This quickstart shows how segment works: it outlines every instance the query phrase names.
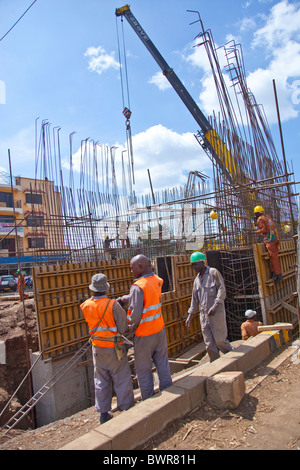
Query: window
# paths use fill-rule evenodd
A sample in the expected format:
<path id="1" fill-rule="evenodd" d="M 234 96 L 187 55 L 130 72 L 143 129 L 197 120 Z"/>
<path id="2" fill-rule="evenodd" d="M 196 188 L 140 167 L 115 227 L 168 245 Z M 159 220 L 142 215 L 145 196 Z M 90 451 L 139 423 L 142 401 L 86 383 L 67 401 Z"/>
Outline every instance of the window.
<path id="1" fill-rule="evenodd" d="M 3 223 L 7 223 L 14 224 L 14 218 L 13 216 L 5 215 L 0 215 L 0 224 Z"/>
<path id="2" fill-rule="evenodd" d="M 26 203 L 37 204 L 42 204 L 42 195 L 40 194 L 26 193 Z"/>
<path id="3" fill-rule="evenodd" d="M 0 242 L 0 250 L 8 250 L 9 248 L 11 239 L 7 238 L 1 241 Z"/>
<path id="4" fill-rule="evenodd" d="M 44 217 L 39 215 L 31 215 L 27 217 L 27 226 L 34 226 L 38 227 L 39 226 L 43 226 L 44 224 Z"/>
<path id="5" fill-rule="evenodd" d="M 28 238 L 28 248 L 45 248 L 45 239 L 43 238 Z"/>
<path id="6" fill-rule="evenodd" d="M 5 204 L 6 207 L 13 207 L 13 201 L 12 194 L 10 193 L 4 192 L 0 192 L 0 202 Z M 3 204 L 2 205 L 3 207 Z"/>

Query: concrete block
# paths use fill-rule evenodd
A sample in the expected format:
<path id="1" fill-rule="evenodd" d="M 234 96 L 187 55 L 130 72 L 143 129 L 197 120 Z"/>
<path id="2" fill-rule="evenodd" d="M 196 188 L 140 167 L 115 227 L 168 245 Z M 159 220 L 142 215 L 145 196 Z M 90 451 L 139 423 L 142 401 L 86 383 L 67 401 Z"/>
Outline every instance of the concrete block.
<path id="1" fill-rule="evenodd" d="M 272 344 L 274 344 L 270 342 L 275 340 L 269 335 L 263 335 L 261 334 L 249 339 L 239 346 L 233 351 L 226 354 L 226 358 L 236 361 L 236 370 L 246 372 L 256 367 L 271 354 L 272 350 Z"/>
<path id="2" fill-rule="evenodd" d="M 182 388 L 173 385 L 166 390 L 146 400 L 139 403 L 135 406 L 124 413 L 106 423 L 105 422 L 106 429 L 101 429 L 102 433 L 111 438 L 113 450 L 132 450 L 138 445 L 144 442 L 164 429 L 168 423 L 187 414 L 191 411 L 189 397 Z"/>
<path id="3" fill-rule="evenodd" d="M 98 428 L 87 433 L 72 441 L 58 450 L 68 451 L 73 450 L 112 450 L 111 440 L 99 432 L 100 426 Z"/>
<path id="4" fill-rule="evenodd" d="M 206 377 L 194 375 L 193 374 L 180 380 L 176 382 L 176 386 L 181 388 L 185 391 L 183 392 L 188 394 L 190 401 L 190 410 L 194 409 L 201 405 L 204 401 L 206 397 Z"/>
<path id="5" fill-rule="evenodd" d="M 236 360 L 235 358 L 230 356 L 231 353 L 226 353 L 225 355 L 216 360 L 211 363 L 208 363 L 198 368 L 192 375 L 195 375 L 205 377 L 209 377 L 221 372 L 226 371 L 238 371 Z"/>
<path id="6" fill-rule="evenodd" d="M 223 372 L 212 377 L 207 378 L 206 384 L 207 394 L 207 400 L 210 405 L 220 409 L 235 409 L 240 403 L 245 393 L 245 385 L 243 372 Z"/>
<path id="7" fill-rule="evenodd" d="M 130 409 L 121 413 L 106 423 L 95 428 L 90 439 L 90 434 L 80 437 L 59 450 L 69 450 L 73 449 L 84 450 L 131 450 L 133 449 L 161 431 L 168 423 L 187 414 L 191 411 L 189 396 L 184 389 L 173 385 L 163 392 L 137 404 Z"/>

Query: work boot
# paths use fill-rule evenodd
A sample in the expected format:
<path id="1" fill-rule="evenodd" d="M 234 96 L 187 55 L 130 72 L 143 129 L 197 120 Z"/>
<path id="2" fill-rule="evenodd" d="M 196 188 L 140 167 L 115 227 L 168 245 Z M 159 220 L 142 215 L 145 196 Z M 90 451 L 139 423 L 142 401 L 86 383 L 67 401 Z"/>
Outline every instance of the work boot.
<path id="1" fill-rule="evenodd" d="M 282 274 L 278 274 L 276 277 L 274 282 L 277 283 L 279 282 L 283 279 Z"/>
<path id="2" fill-rule="evenodd" d="M 270 280 L 275 280 L 276 279 L 276 275 L 275 272 L 271 272 Z"/>
<path id="3" fill-rule="evenodd" d="M 110 412 L 104 412 L 106 413 L 101 413 L 100 418 L 100 424 L 103 424 L 113 418 L 113 414 Z"/>

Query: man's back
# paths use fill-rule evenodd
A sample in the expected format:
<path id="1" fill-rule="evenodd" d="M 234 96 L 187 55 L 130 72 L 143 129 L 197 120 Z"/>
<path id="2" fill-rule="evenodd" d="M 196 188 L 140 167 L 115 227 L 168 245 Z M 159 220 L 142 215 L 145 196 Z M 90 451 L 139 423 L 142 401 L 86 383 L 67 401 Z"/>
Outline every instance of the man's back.
<path id="1" fill-rule="evenodd" d="M 263 325 L 261 322 L 252 320 L 246 320 L 241 326 L 242 339 L 245 340 L 255 336 L 258 334 L 258 326 L 262 326 Z"/>

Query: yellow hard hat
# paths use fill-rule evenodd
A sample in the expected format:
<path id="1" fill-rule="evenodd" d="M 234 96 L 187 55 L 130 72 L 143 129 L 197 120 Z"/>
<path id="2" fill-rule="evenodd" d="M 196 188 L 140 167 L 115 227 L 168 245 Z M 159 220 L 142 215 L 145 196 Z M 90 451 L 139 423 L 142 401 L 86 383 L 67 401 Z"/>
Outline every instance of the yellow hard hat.
<path id="1" fill-rule="evenodd" d="M 264 208 L 261 206 L 256 206 L 254 210 L 254 213 L 259 213 L 264 212 Z"/>
<path id="2" fill-rule="evenodd" d="M 216 212 L 215 211 L 211 211 L 209 217 L 214 220 L 218 219 L 218 216 Z"/>

